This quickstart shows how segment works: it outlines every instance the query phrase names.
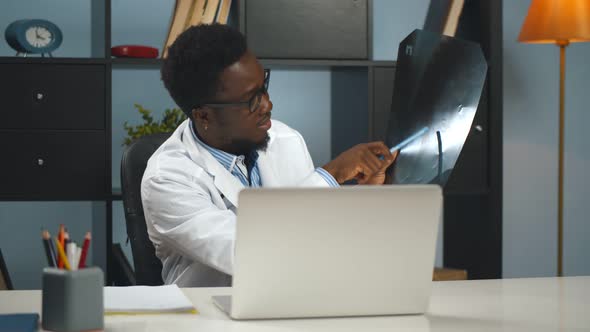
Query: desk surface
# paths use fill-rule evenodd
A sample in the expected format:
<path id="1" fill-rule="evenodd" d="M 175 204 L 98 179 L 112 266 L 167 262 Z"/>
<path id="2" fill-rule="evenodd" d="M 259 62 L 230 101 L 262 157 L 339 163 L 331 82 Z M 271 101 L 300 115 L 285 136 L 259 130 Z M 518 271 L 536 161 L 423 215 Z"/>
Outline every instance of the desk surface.
<path id="1" fill-rule="evenodd" d="M 187 288 L 183 290 L 199 310 L 200 315 L 176 314 L 166 315 L 110 316 L 105 317 L 105 331 L 252 331 L 261 332 L 284 331 L 391 331 L 397 329 L 420 331 L 472 331 L 476 330 L 495 331 L 534 331 L 584 329 L 590 329 L 590 277 L 560 278 L 509 279 L 499 280 L 434 282 L 428 314 L 419 316 L 393 316 L 350 318 L 331 318 L 284 320 L 232 321 L 212 304 L 211 295 L 230 294 L 232 288 Z M 29 312 L 40 311 L 40 291 L 0 291 L 0 313 Z"/>

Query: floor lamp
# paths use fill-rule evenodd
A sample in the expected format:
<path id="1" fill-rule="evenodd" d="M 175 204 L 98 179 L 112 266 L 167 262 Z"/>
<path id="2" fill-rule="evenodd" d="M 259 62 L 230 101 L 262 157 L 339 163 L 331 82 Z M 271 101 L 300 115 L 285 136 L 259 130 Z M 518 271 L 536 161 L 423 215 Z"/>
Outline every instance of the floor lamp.
<path id="1" fill-rule="evenodd" d="M 549 43 L 556 44 L 560 49 L 559 109 L 559 124 L 558 191 L 558 251 L 557 276 L 563 276 L 563 215 L 564 149 L 564 115 L 565 55 L 565 49 L 570 43 L 590 41 L 590 0 L 532 0 L 518 39 L 519 42 L 528 43 Z"/>

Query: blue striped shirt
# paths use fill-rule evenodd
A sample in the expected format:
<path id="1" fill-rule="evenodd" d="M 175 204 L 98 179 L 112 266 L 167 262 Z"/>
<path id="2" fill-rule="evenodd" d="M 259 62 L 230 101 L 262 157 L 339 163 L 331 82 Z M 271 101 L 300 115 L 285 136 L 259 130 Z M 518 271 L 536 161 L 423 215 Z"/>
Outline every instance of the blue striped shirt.
<path id="1" fill-rule="evenodd" d="M 253 164 L 252 168 L 248 171 L 245 161 L 245 156 L 242 155 L 238 156 L 226 152 L 212 147 L 201 141 L 195 132 L 192 122 L 190 124 L 191 131 L 195 140 L 202 146 L 223 166 L 246 187 L 263 187 L 257 162 L 258 154 L 255 150 L 252 154 Z M 316 168 L 316 172 L 332 187 L 339 187 L 338 183 L 331 174 L 322 168 Z"/>

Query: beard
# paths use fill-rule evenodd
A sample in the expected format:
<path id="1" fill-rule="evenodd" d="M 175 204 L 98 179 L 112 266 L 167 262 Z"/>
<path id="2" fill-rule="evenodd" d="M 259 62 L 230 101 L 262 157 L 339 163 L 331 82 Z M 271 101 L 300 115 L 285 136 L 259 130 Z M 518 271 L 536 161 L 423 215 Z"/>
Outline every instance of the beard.
<path id="1" fill-rule="evenodd" d="M 264 152 L 267 149 L 270 138 L 268 134 L 260 141 L 255 141 L 244 139 L 236 139 L 232 140 L 231 145 L 231 150 L 234 151 L 238 155 L 246 155 L 253 151 L 260 151 Z"/>

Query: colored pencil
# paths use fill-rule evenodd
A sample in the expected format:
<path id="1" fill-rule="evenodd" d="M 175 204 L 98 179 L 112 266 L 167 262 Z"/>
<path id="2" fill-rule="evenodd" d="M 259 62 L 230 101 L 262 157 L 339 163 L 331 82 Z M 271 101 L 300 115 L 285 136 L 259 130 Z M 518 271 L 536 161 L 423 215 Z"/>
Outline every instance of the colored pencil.
<path id="1" fill-rule="evenodd" d="M 46 255 L 47 256 L 48 264 L 51 267 L 57 267 L 57 264 L 55 254 L 53 250 L 53 246 L 51 242 L 51 237 L 48 231 L 43 229 L 42 233 L 42 237 Z"/>
<path id="2" fill-rule="evenodd" d="M 62 224 L 60 224 L 56 241 L 56 246 L 58 242 L 62 247 L 63 248 L 65 244 L 64 237 L 64 225 Z M 60 255 L 57 255 L 57 258 L 58 268 L 62 269 L 64 267 L 64 263 Z"/>
<path id="3" fill-rule="evenodd" d="M 89 232 L 87 232 L 85 236 L 84 242 L 83 244 L 82 251 L 80 259 L 78 268 L 82 268 L 86 267 L 86 259 L 89 248 L 89 246 L 91 239 L 91 233 Z"/>
<path id="4" fill-rule="evenodd" d="M 58 253 L 62 260 L 64 265 L 67 270 L 71 270 L 71 267 L 68 260 L 63 247 L 59 241 L 58 240 L 56 244 Z"/>

